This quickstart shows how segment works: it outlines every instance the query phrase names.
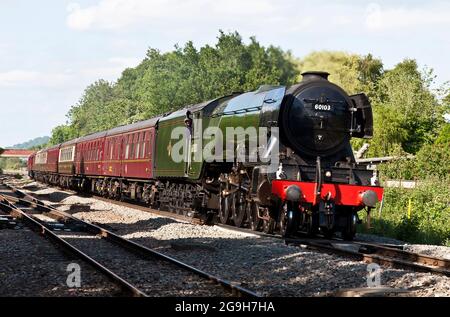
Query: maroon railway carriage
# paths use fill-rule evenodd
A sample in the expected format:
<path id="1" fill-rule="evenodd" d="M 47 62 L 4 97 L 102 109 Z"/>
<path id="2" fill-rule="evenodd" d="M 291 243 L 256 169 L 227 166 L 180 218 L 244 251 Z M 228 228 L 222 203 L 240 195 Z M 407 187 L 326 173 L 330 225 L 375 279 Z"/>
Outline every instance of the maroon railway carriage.
<path id="1" fill-rule="evenodd" d="M 53 173 L 57 173 L 58 171 L 58 163 L 59 149 L 59 145 L 46 149 L 38 152 L 37 151 L 34 165 L 34 169 L 39 172 Z"/>
<path id="2" fill-rule="evenodd" d="M 103 176 L 117 177 L 148 180 L 153 178 L 153 164 L 155 137 L 155 128 L 158 118 L 154 118 L 145 121 L 112 129 L 106 132 L 105 149 L 105 154 L 103 163 Z"/>
<path id="3" fill-rule="evenodd" d="M 36 154 L 36 152 L 28 157 L 27 165 L 28 173 L 29 177 L 33 178 L 33 173 L 34 165 Z"/>
<path id="4" fill-rule="evenodd" d="M 96 176 L 102 176 L 103 165 L 104 147 L 106 132 L 100 132 L 83 137 L 78 139 L 76 144 L 75 165 L 75 175 Z"/>
<path id="5" fill-rule="evenodd" d="M 35 161 L 30 161 L 29 171 L 39 180 L 69 188 L 89 189 L 94 192 L 116 198 L 119 193 L 125 194 L 134 199 L 142 193 L 144 188 L 150 186 L 153 176 L 154 152 L 156 130 L 155 130 L 159 117 L 148 120 L 115 128 L 108 131 L 100 132 L 76 139 L 37 153 Z"/>
<path id="6" fill-rule="evenodd" d="M 35 158 L 29 160 L 29 166 L 30 174 L 40 181 L 69 188 L 81 188 L 88 189 L 101 194 L 107 193 L 113 197 L 120 192 L 127 193 L 134 199 L 137 193 L 142 192 L 143 186 L 148 186 L 153 177 L 154 151 L 156 130 L 155 129 L 159 118 L 152 119 L 124 126 L 78 138 L 37 153 Z"/>
<path id="7" fill-rule="evenodd" d="M 142 194 L 151 185 L 150 183 L 153 177 L 153 166 L 155 135 L 155 126 L 158 121 L 158 117 L 149 120 L 115 128 L 105 132 L 103 143 L 104 143 L 102 160 L 99 164 L 102 168 L 101 176 L 87 181 L 90 183 L 90 190 L 96 193 L 114 198 L 121 198 L 125 196 L 132 199 L 145 200 Z M 88 176 L 87 172 L 81 176 Z"/>
<path id="8" fill-rule="evenodd" d="M 77 139 L 62 144 L 60 145 L 60 149 L 58 161 L 58 173 L 62 175 L 71 175 L 75 174 L 75 165 L 74 163 L 75 159 Z"/>
<path id="9" fill-rule="evenodd" d="M 32 166 L 33 170 L 32 171 L 36 179 L 40 181 L 45 182 L 54 183 L 58 178 L 59 180 L 58 171 L 59 144 L 50 148 L 37 152 L 34 158 L 34 161 Z"/>

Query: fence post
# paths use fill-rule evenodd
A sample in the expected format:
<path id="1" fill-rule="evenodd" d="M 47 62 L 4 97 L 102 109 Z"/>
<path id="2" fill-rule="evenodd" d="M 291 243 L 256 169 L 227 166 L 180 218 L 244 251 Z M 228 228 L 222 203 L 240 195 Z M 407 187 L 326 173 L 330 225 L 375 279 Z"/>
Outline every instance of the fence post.
<path id="1" fill-rule="evenodd" d="M 412 202 L 410 197 L 409 199 L 408 205 L 407 216 L 408 220 L 412 219 L 411 218 Z"/>

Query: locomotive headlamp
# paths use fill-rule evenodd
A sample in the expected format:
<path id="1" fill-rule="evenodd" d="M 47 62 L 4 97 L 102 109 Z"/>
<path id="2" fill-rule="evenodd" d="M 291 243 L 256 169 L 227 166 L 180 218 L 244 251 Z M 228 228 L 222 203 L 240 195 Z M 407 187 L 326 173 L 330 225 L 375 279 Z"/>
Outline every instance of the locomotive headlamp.
<path id="1" fill-rule="evenodd" d="M 332 175 L 331 171 L 326 171 L 325 174 L 325 176 L 329 178 L 329 177 L 333 176 Z"/>
<path id="2" fill-rule="evenodd" d="M 361 194 L 361 200 L 364 205 L 368 207 L 375 207 L 375 206 L 378 201 L 378 197 L 376 193 L 372 190 L 367 190 Z"/>
<path id="3" fill-rule="evenodd" d="M 285 191 L 286 195 L 286 200 L 291 201 L 299 201 L 301 196 L 301 189 L 296 185 L 289 185 L 291 186 L 287 187 Z"/>

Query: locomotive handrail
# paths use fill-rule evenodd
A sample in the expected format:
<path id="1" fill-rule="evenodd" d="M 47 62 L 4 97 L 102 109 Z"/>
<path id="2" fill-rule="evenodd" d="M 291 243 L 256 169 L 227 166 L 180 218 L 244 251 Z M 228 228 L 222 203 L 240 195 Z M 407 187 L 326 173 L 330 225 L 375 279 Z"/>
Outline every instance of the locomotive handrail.
<path id="1" fill-rule="evenodd" d="M 252 107 L 246 108 L 230 111 L 223 112 L 214 114 L 211 115 L 210 118 L 213 118 L 221 116 L 226 115 L 238 114 L 251 112 L 256 111 L 258 111 L 262 109 L 262 106 L 255 106 L 257 107 Z"/>

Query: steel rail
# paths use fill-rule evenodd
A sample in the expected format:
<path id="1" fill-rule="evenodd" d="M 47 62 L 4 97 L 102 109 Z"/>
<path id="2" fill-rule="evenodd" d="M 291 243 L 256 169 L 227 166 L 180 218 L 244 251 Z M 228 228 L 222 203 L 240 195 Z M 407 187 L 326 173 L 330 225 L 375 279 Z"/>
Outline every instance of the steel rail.
<path id="1" fill-rule="evenodd" d="M 38 220 L 34 217 L 28 214 L 10 202 L 4 195 L 0 194 L 0 208 L 3 210 L 8 212 L 21 220 L 32 230 L 42 236 L 49 239 L 53 242 L 60 246 L 65 250 L 74 255 L 90 265 L 95 269 L 103 274 L 112 281 L 121 287 L 125 291 L 137 297 L 147 297 L 147 295 L 139 289 L 107 268 L 85 253 L 72 245 L 65 240 L 61 238 L 50 229 L 42 222 Z"/>
<path id="2" fill-rule="evenodd" d="M 83 225 L 92 233 L 97 234 L 109 241 L 128 249 L 138 255 L 147 259 L 159 259 L 175 265 L 183 269 L 191 272 L 210 281 L 220 285 L 234 296 L 245 297 L 261 297 L 257 293 L 242 287 L 230 281 L 215 276 L 164 254 L 122 237 L 100 226 L 82 220 L 67 213 L 48 205 L 29 194 L 22 191 L 8 184 L 2 184 L 22 198 L 9 197 L 18 203 L 29 204 L 33 205 L 37 208 L 47 212 L 51 216 L 57 216 L 77 222 Z M 29 198 L 31 202 L 24 199 L 25 197 Z"/>
<path id="3" fill-rule="evenodd" d="M 103 197 L 92 193 L 86 194 L 81 193 L 56 186 L 53 186 L 73 195 L 79 195 L 83 197 L 93 197 L 96 199 L 106 202 L 114 204 L 118 206 L 126 207 L 152 213 L 160 216 L 167 217 L 192 223 L 193 224 L 200 225 L 205 224 L 205 220 L 199 218 L 195 218 L 173 213 L 168 211 L 160 210 L 153 209 L 142 205 L 143 204 L 132 203 L 125 201 L 121 201 Z M 0 184 L 5 186 L 14 191 L 19 196 L 24 197 L 28 197 L 34 202 L 44 205 L 42 201 L 37 199 L 31 195 L 23 192 L 19 190 L 15 187 L 8 184 L 3 181 L 6 179 L 0 179 Z M 29 203 L 28 201 L 24 200 L 24 204 Z"/>
<path id="4" fill-rule="evenodd" d="M 391 267 L 409 268 L 418 271 L 435 273 L 450 276 L 450 260 L 407 251 L 399 249 L 392 245 L 379 244 L 357 241 L 346 241 L 336 238 L 331 239 L 315 238 L 299 238 L 297 239 L 285 239 L 286 244 L 303 245 L 310 248 L 319 251 L 334 253 L 353 258 L 359 261 L 363 261 L 367 263 L 375 263 Z M 161 215 L 192 222 L 191 223 L 198 224 L 198 222 L 190 221 L 192 219 L 184 216 L 157 210 L 142 206 L 125 202 L 120 202 L 101 197 L 95 196 L 101 200 L 116 204 L 117 205 L 126 206 Z M 215 224 L 219 227 L 238 232 L 252 234 L 264 237 L 279 239 L 283 239 L 280 235 L 270 234 L 249 229 L 236 227 L 219 223 Z M 354 251 L 336 247 L 339 243 L 359 245 L 363 251 Z M 38 202 L 41 202 L 32 196 L 27 194 L 31 198 Z"/>
<path id="5" fill-rule="evenodd" d="M 374 245 L 379 250 L 380 254 L 373 253 L 369 250 L 365 250 L 359 247 L 367 245 L 364 243 L 348 241 L 345 242 L 338 240 L 331 242 L 311 241 L 311 239 L 286 239 L 286 244 L 304 245 L 308 248 L 334 253 L 339 255 L 352 257 L 359 261 L 362 261 L 366 263 L 375 263 L 386 266 L 405 269 L 406 268 L 412 269 L 415 271 L 428 272 L 450 276 L 450 270 L 448 269 L 450 261 L 442 258 L 433 257 L 387 247 Z M 358 251 L 342 248 L 343 244 L 359 246 Z M 431 267 L 430 261 L 437 264 L 432 266 Z M 404 254 L 409 254 L 406 260 Z M 423 260 L 418 261 L 416 260 L 422 258 Z M 427 265 L 424 264 L 426 261 Z"/>
<path id="6" fill-rule="evenodd" d="M 228 225 L 221 224 L 217 224 L 218 227 L 238 232 L 257 235 L 259 236 L 284 240 L 286 244 L 303 245 L 312 249 L 325 251 L 339 254 L 345 256 L 349 256 L 361 261 L 368 263 L 375 263 L 390 266 L 405 268 L 411 268 L 417 271 L 430 272 L 450 276 L 450 260 L 446 259 L 407 251 L 395 248 L 396 247 L 358 241 L 346 241 L 339 239 L 305 238 L 298 238 L 286 239 L 279 235 L 273 235 L 244 228 L 239 228 Z M 360 247 L 359 251 L 355 251 L 339 248 L 339 244 L 356 245 Z"/>
<path id="7" fill-rule="evenodd" d="M 443 258 L 436 257 L 423 254 L 416 253 L 404 250 L 400 250 L 392 247 L 365 242 L 356 241 L 353 243 L 360 245 L 368 250 L 369 252 L 377 254 L 384 257 L 393 257 L 401 259 L 405 261 L 416 263 L 423 266 L 433 267 L 440 268 L 444 270 L 450 271 L 450 260 Z"/>
<path id="8" fill-rule="evenodd" d="M 120 201 L 107 198 L 98 195 L 92 194 L 88 194 L 97 199 L 105 202 L 112 203 L 119 206 L 126 207 L 152 213 L 159 216 L 168 217 L 179 220 L 186 221 L 191 223 L 200 225 L 205 224 L 205 220 L 199 218 L 195 218 L 182 215 L 171 212 L 170 211 L 158 210 L 147 207 L 140 204 L 132 203 L 125 201 Z M 74 194 L 80 194 L 75 192 L 74 192 Z M 66 191 L 68 190 L 63 189 Z"/>

